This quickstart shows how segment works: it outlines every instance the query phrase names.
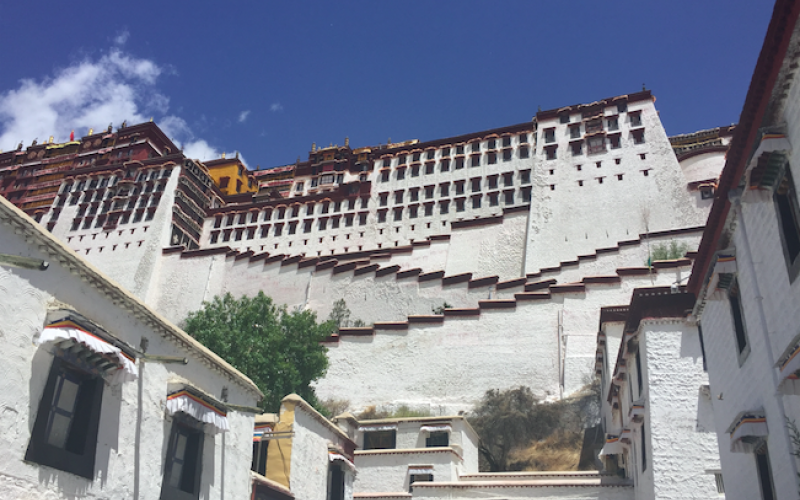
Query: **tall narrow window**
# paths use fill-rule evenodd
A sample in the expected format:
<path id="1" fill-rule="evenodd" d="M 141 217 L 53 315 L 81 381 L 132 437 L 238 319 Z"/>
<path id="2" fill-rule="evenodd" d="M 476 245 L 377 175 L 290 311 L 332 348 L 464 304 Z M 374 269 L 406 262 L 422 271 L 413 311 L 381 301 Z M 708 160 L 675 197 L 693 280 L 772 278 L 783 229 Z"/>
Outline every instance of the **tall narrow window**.
<path id="1" fill-rule="evenodd" d="M 745 322 L 743 312 L 738 281 L 734 276 L 728 290 L 728 295 L 738 353 L 740 356 L 744 355 L 748 347 L 748 341 Z"/>
<path id="2" fill-rule="evenodd" d="M 647 470 L 647 455 L 646 446 L 645 423 L 643 423 L 640 430 L 641 457 L 642 469 L 643 472 Z"/>
<path id="3" fill-rule="evenodd" d="M 188 417 L 179 417 L 174 420 L 168 445 L 161 495 L 161 499 L 199 499 L 200 482 L 204 433 L 202 429 L 202 424 Z"/>
<path id="4" fill-rule="evenodd" d="M 772 477 L 771 467 L 769 460 L 767 444 L 765 442 L 755 453 L 756 465 L 762 500 L 775 500 L 776 497 Z"/>
<path id="5" fill-rule="evenodd" d="M 339 464 L 332 463 L 329 467 L 329 476 L 327 500 L 344 500 L 345 496 L 345 477 L 344 472 Z"/>
<path id="6" fill-rule="evenodd" d="M 779 223 L 784 254 L 789 268 L 790 280 L 794 280 L 800 269 L 800 227 L 800 211 L 798 207 L 797 194 L 789 166 L 787 164 L 785 173 L 775 192 L 774 197 Z"/>

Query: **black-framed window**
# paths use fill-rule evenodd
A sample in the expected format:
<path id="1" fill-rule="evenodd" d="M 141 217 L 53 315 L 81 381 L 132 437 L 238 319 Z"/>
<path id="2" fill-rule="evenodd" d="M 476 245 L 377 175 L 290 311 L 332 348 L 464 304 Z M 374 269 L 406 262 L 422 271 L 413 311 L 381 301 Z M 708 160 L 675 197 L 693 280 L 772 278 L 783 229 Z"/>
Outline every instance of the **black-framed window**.
<path id="1" fill-rule="evenodd" d="M 449 446 L 449 432 L 445 431 L 436 431 L 434 432 L 430 432 L 429 436 L 426 439 L 426 447 L 445 447 Z"/>
<path id="2" fill-rule="evenodd" d="M 392 449 L 396 448 L 396 430 L 387 430 L 383 431 L 372 431 L 364 433 L 364 450 L 377 449 Z"/>
<path id="3" fill-rule="evenodd" d="M 169 440 L 165 462 L 164 474 L 160 498 L 164 500 L 178 500 L 199 499 L 200 483 L 202 469 L 203 443 L 205 434 L 202 429 L 202 423 L 182 414 L 175 414 Z"/>
<path id="4" fill-rule="evenodd" d="M 98 431 L 104 384 L 101 378 L 84 371 L 57 356 L 53 361 L 38 410 L 32 433 L 24 460 L 37 463 L 75 474 L 93 480 Z"/>
<path id="5" fill-rule="evenodd" d="M 774 200 L 777 212 L 783 249 L 791 281 L 796 278 L 800 269 L 800 210 L 798 206 L 797 193 L 788 163 L 784 175 L 780 181 L 774 193 Z"/>
<path id="6" fill-rule="evenodd" d="M 335 463 L 331 463 L 329 467 L 327 500 L 344 500 L 345 496 L 345 474 L 340 464 Z"/>
<path id="7" fill-rule="evenodd" d="M 767 444 L 765 442 L 756 450 L 755 455 L 756 467 L 762 500 L 774 500 L 777 498 L 775 492 L 772 476 L 771 468 L 769 460 Z"/>
<path id="8" fill-rule="evenodd" d="M 266 470 L 268 451 L 268 447 L 269 441 L 265 440 L 261 440 L 253 442 L 253 448 L 251 470 L 263 476 L 266 476 Z"/>
<path id="9" fill-rule="evenodd" d="M 645 427 L 645 423 L 643 423 L 640 430 L 640 444 L 642 471 L 643 472 L 647 470 L 647 459 L 646 442 Z"/>
<path id="10" fill-rule="evenodd" d="M 433 474 L 411 474 L 409 478 L 409 492 L 412 492 L 413 484 L 417 482 L 433 482 Z"/>
<path id="11" fill-rule="evenodd" d="M 738 281 L 737 277 L 732 277 L 728 290 L 728 299 L 730 307 L 738 354 L 740 358 L 740 363 L 748 348 L 748 338 L 746 330 L 746 326 L 741 299 Z"/>

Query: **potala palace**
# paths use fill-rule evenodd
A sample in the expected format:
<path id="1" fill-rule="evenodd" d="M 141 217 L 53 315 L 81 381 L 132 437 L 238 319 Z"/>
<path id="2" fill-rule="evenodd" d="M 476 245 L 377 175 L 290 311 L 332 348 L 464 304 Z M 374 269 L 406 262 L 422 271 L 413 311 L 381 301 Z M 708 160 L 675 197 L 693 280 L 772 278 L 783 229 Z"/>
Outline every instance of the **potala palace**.
<path id="1" fill-rule="evenodd" d="M 4 498 L 251 498 L 255 499 L 534 498 L 662 499 L 685 498 L 797 498 L 799 487 L 795 420 L 800 418 L 800 284 L 800 202 L 793 179 L 799 177 L 800 95 L 793 78 L 800 63 L 799 1 L 778 0 L 738 124 L 669 137 L 649 89 L 536 113 L 532 121 L 453 137 L 363 146 L 313 144 L 305 162 L 251 171 L 236 157 L 203 162 L 186 157 L 155 123 L 123 124 L 60 143 L 51 140 L 0 154 L 0 254 L 0 298 L 0 336 L 9 360 L 3 370 L 0 421 L 13 431 L 1 436 L 0 495 Z M 287 395 L 278 415 L 262 415 L 256 407 L 260 394 L 251 381 L 175 326 L 216 295 L 252 296 L 261 291 L 290 308 L 311 309 L 324 319 L 341 298 L 362 326 L 343 326 L 326 341 L 331 367 L 315 388 L 319 397 L 349 401 L 349 412 L 328 421 L 297 395 Z M 601 381 L 602 472 L 479 473 L 477 436 L 464 417 L 488 390 L 527 386 L 547 402 L 563 399 L 597 378 Z M 408 406 L 432 417 L 359 421 L 352 415 L 372 406 L 386 411 Z M 683 250 L 664 261 L 653 256 L 669 247 Z"/>

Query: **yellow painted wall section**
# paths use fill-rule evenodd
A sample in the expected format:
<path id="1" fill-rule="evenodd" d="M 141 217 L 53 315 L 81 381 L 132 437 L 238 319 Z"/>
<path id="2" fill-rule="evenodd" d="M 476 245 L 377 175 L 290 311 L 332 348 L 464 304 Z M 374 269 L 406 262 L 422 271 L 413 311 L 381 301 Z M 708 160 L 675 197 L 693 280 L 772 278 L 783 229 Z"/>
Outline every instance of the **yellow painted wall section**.
<path id="1" fill-rule="evenodd" d="M 285 402 L 281 404 L 280 418 L 273 430 L 277 439 L 273 439 L 269 441 L 267 456 L 266 475 L 267 478 L 284 486 L 290 489 L 291 462 L 292 442 L 292 433 L 294 425 L 296 402 Z"/>
<path id="2" fill-rule="evenodd" d="M 227 195 L 239 194 L 236 190 L 237 179 L 242 183 L 240 193 L 253 192 L 257 191 L 258 187 L 258 183 L 251 178 L 247 169 L 238 159 L 231 159 L 229 163 L 225 163 L 211 166 L 207 166 L 210 175 L 213 181 L 222 192 Z M 227 187 L 221 187 L 221 179 L 228 176 L 229 180 Z M 240 166 L 244 175 L 239 175 Z"/>

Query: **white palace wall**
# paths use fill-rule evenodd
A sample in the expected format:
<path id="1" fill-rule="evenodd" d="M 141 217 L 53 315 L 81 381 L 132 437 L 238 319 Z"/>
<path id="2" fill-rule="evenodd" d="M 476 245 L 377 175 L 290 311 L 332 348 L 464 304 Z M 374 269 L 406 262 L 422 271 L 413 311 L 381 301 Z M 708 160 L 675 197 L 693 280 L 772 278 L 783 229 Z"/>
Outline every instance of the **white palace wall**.
<path id="1" fill-rule="evenodd" d="M 612 246 L 617 242 L 633 238 L 642 233 L 703 225 L 707 210 L 696 206 L 686 187 L 686 183 L 651 99 L 629 103 L 626 111 L 618 112 L 616 105 L 604 108 L 603 121 L 617 115 L 621 137 L 621 148 L 607 149 L 610 145 L 603 134 L 604 152 L 589 155 L 585 143 L 581 155 L 571 154 L 569 125 L 581 124 L 581 139 L 584 131 L 580 113 L 571 112 L 570 124 L 561 124 L 558 117 L 539 121 L 535 168 L 533 174 L 533 192 L 525 272 L 532 273 L 592 252 L 597 248 Z M 629 117 L 640 112 L 644 133 L 644 143 L 635 144 L 631 130 L 635 128 Z M 548 144 L 544 137 L 545 130 L 554 128 L 554 142 Z M 557 146 L 555 159 L 547 159 L 546 149 Z"/>
<path id="2" fill-rule="evenodd" d="M 382 409 L 404 404 L 413 409 L 426 410 L 435 415 L 446 415 L 469 410 L 488 389 L 507 389 L 522 385 L 531 387 L 539 398 L 555 399 L 579 389 L 592 378 L 595 360 L 595 345 L 600 306 L 627 303 L 634 288 L 651 285 L 651 276 L 631 276 L 612 284 L 593 284 L 561 289 L 557 287 L 517 296 L 517 300 L 479 302 L 479 309 L 447 310 L 444 317 L 408 318 L 407 322 L 379 323 L 370 331 L 341 331 L 337 339 L 328 343 L 330 365 L 326 376 L 317 382 L 316 391 L 321 398 L 347 399 L 354 410 L 374 405 Z M 668 285 L 674 280 L 670 272 L 652 276 L 657 283 Z M 563 346 L 559 350 L 559 334 Z"/>

